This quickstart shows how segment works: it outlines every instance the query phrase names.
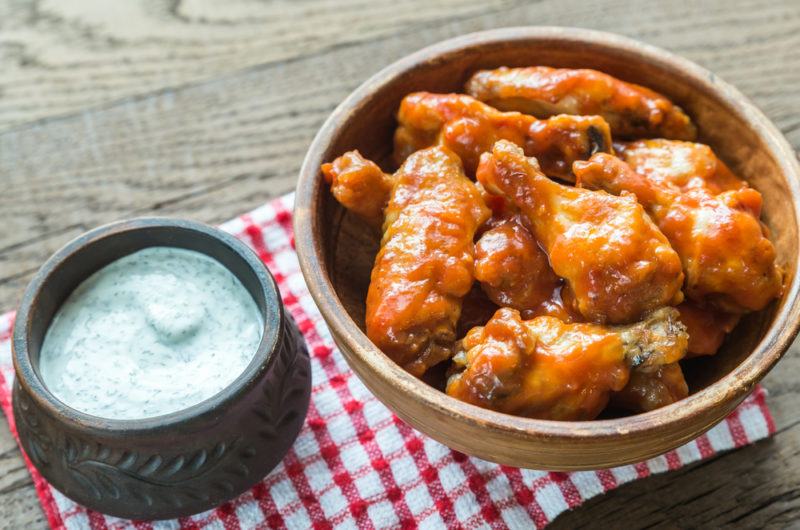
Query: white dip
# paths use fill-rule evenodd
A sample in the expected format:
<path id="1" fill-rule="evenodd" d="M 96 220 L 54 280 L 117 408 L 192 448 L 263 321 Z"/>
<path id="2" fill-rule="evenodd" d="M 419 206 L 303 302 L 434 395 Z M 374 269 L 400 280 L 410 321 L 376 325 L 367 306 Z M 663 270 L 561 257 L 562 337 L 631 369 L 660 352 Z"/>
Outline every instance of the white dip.
<path id="1" fill-rule="evenodd" d="M 211 397 L 237 378 L 253 358 L 262 334 L 263 320 L 254 300 L 235 275 L 213 258 L 199 252 L 169 247 L 150 247 L 124 257 L 99 270 L 79 285 L 57 312 L 46 334 L 40 356 L 40 372 L 46 386 L 57 398 L 70 407 L 95 416 L 117 419 L 147 418 L 180 410 Z"/>

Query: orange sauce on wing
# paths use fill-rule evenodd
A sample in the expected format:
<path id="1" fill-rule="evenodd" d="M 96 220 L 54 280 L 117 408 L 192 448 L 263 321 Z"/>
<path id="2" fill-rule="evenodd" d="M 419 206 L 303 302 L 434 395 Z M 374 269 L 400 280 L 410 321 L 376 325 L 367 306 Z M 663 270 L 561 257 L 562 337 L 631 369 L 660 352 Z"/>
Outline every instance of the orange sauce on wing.
<path id="1" fill-rule="evenodd" d="M 467 367 L 462 373 L 450 379 L 447 388 L 448 394 L 464 401 L 503 412 L 536 418 L 566 420 L 583 420 L 595 418 L 607 404 L 611 391 L 622 389 L 627 382 L 629 373 L 622 342 L 619 335 L 595 324 L 566 324 L 554 317 L 541 317 L 522 322 L 519 312 L 504 308 L 499 310 L 485 326 L 475 328 L 468 333 L 461 344 Z"/>

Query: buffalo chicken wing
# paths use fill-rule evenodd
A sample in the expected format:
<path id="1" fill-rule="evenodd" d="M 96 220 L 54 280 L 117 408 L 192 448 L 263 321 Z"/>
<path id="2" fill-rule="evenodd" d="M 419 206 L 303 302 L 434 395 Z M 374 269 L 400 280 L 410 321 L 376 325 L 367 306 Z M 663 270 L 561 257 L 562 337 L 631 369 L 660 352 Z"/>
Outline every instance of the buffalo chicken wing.
<path id="1" fill-rule="evenodd" d="M 504 308 L 499 310 L 485 326 L 472 329 L 463 340 L 454 359 L 457 370 L 449 379 L 446 390 L 449 395 L 472 404 L 502 412 L 536 418 L 562 420 L 589 420 L 595 418 L 605 407 L 612 392 L 623 390 L 627 385 L 632 367 L 655 367 L 668 363 L 674 363 L 685 355 L 687 337 L 674 308 L 663 308 L 654 312 L 644 321 L 632 325 L 612 327 L 586 323 L 568 324 L 554 317 L 539 317 L 525 321 L 516 310 Z"/>
<path id="2" fill-rule="evenodd" d="M 407 95 L 401 103 L 398 115 L 399 126 L 395 135 L 395 156 L 397 164 L 417 150 L 437 144 L 445 145 L 460 156 L 468 173 L 473 175 L 481 154 L 490 150 L 497 140 L 507 140 L 522 146 L 527 156 L 536 156 L 546 174 L 571 180 L 571 162 L 588 159 L 595 152 L 610 151 L 612 147 L 609 126 L 600 116 L 556 116 L 546 120 L 539 120 L 531 116 L 514 112 L 503 113 L 471 97 L 461 94 L 438 94 L 420 92 Z"/>
<path id="3" fill-rule="evenodd" d="M 346 208 L 361 217 L 374 226 L 380 226 L 383 221 L 383 211 L 387 204 L 394 184 L 394 176 L 383 172 L 374 162 L 367 160 L 357 151 L 350 151 L 339 157 L 331 163 L 323 164 L 321 169 L 326 180 L 331 186 L 331 191 L 335 198 Z"/>
<path id="4" fill-rule="evenodd" d="M 473 240 L 476 230 L 490 215 L 477 188 L 465 175 L 458 157 L 447 148 L 434 147 L 412 154 L 395 175 L 391 197 L 385 210 L 384 233 L 372 273 L 366 301 L 366 330 L 369 337 L 381 350 L 412 374 L 420 376 L 430 367 L 451 357 L 462 300 L 473 286 Z"/>
<path id="5" fill-rule="evenodd" d="M 716 193 L 716 186 L 706 186 L 696 180 L 680 188 L 664 178 L 657 179 L 638 173 L 622 160 L 610 155 L 599 153 L 586 162 L 576 162 L 574 170 L 581 185 L 618 194 L 632 193 L 646 209 L 681 258 L 686 278 L 685 293 L 690 299 L 701 303 L 706 302 L 723 311 L 737 313 L 759 310 L 782 292 L 782 273 L 776 262 L 776 253 L 763 224 L 759 221 L 762 199 L 757 191 L 745 185 Z"/>
<path id="6" fill-rule="evenodd" d="M 671 184 L 684 191 L 694 188 L 704 188 L 715 195 L 723 192 L 747 187 L 747 183 L 738 177 L 717 157 L 709 146 L 692 142 L 661 139 L 651 139 L 632 142 L 619 142 L 614 144 L 616 154 L 634 170 L 658 185 Z"/>
<path id="7" fill-rule="evenodd" d="M 575 297 L 578 311 L 588 320 L 600 323 L 630 323 L 639 319 L 646 313 L 665 305 L 678 304 L 682 299 L 681 287 L 683 280 L 680 258 L 632 195 L 615 196 L 607 193 L 560 185 L 544 176 L 534 159 L 527 159 L 521 148 L 509 142 L 501 141 L 495 144 L 492 152 L 484 155 L 477 173 L 478 179 L 488 192 L 504 196 L 519 208 L 528 227 L 547 253 L 551 267 L 558 276 L 565 279 Z"/>
<path id="8" fill-rule="evenodd" d="M 598 71 L 586 69 L 560 69 L 540 66 L 523 68 L 503 68 L 479 71 L 473 75 L 465 87 L 468 94 L 502 111 L 519 111 L 542 119 L 558 114 L 601 115 L 609 124 L 614 135 L 627 138 L 648 137 L 660 137 L 691 140 L 696 136 L 695 127 L 685 113 L 665 97 L 647 88 L 620 80 Z"/>

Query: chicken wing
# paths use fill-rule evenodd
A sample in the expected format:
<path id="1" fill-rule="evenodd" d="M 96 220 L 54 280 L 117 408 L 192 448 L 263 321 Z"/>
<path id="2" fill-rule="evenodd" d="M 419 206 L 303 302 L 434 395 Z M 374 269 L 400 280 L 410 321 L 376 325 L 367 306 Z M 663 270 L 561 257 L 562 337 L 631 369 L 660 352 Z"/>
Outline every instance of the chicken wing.
<path id="1" fill-rule="evenodd" d="M 453 361 L 459 370 L 449 378 L 446 391 L 449 395 L 472 404 L 502 412 L 536 418 L 562 420 L 589 420 L 595 418 L 607 404 L 612 391 L 622 391 L 627 384 L 632 366 L 653 366 L 676 361 L 685 355 L 687 336 L 674 308 L 663 308 L 656 311 L 645 321 L 626 326 L 610 327 L 587 323 L 567 324 L 554 317 L 538 317 L 524 322 L 516 310 L 505 308 L 499 310 L 485 326 L 472 329 L 461 342 Z"/>
<path id="2" fill-rule="evenodd" d="M 549 265 L 547 256 L 518 217 L 515 216 L 484 232 L 475 246 L 475 278 L 480 282 L 484 291 L 495 304 L 502 307 L 509 307 L 522 311 L 534 309 L 550 298 L 552 292 L 561 282 Z"/>
<path id="3" fill-rule="evenodd" d="M 406 96 L 401 103 L 398 115 L 399 126 L 395 134 L 395 157 L 398 164 L 415 151 L 438 143 L 447 146 L 460 156 L 469 175 L 474 174 L 481 154 L 490 150 L 496 140 L 506 139 L 523 147 L 527 155 L 536 156 L 546 174 L 571 180 L 571 166 L 573 161 L 588 159 L 593 153 L 612 150 L 610 131 L 607 123 L 600 116 L 556 116 L 546 120 L 538 120 L 531 116 L 515 112 L 503 113 L 469 96 L 461 94 L 438 94 L 419 92 Z"/>
<path id="4" fill-rule="evenodd" d="M 647 412 L 673 403 L 688 396 L 689 390 L 679 363 L 675 362 L 658 367 L 652 370 L 632 370 L 628 383 L 621 391 L 612 393 L 611 398 L 611 404 L 616 407 L 634 412 Z"/>
<path id="5" fill-rule="evenodd" d="M 515 204 L 531 232 L 543 247 L 556 274 L 565 279 L 574 295 L 579 312 L 588 320 L 600 323 L 627 323 L 636 321 L 646 313 L 662 306 L 680 303 L 683 274 L 678 256 L 632 195 L 620 196 L 557 184 L 544 176 L 534 159 L 527 159 L 520 148 L 506 140 L 495 143 L 492 152 L 483 155 L 477 174 L 478 180 L 488 192 L 504 196 Z"/>
<path id="6" fill-rule="evenodd" d="M 560 69 L 541 66 L 522 68 L 503 68 L 477 71 L 466 84 L 466 93 L 498 109 L 505 111 L 517 111 L 543 118 L 559 114 L 590 115 L 601 115 L 609 124 L 614 135 L 627 138 L 648 137 L 661 137 L 688 140 L 695 139 L 696 130 L 688 116 L 677 106 L 660 94 L 641 86 L 624 82 L 609 75 L 590 69 Z"/>
<path id="7" fill-rule="evenodd" d="M 358 215 L 374 226 L 380 226 L 383 221 L 383 211 L 388 202 L 394 182 L 394 176 L 384 173 L 375 163 L 366 159 L 357 151 L 350 151 L 339 157 L 331 163 L 322 164 L 321 170 L 326 180 L 331 186 L 331 191 L 334 196 L 344 207 Z"/>
<path id="8" fill-rule="evenodd" d="M 391 196 L 385 211 L 384 232 L 379 253 L 376 258 L 366 301 L 366 330 L 369 337 L 381 350 L 412 374 L 420 376 L 430 367 L 450 357 L 463 298 L 473 285 L 473 240 L 476 230 L 488 217 L 489 213 L 474 183 L 465 176 L 459 158 L 446 147 L 432 147 L 411 155 L 395 175 Z"/>
<path id="9" fill-rule="evenodd" d="M 747 187 L 747 183 L 738 177 L 717 157 L 708 145 L 691 142 L 661 139 L 651 139 L 632 142 L 618 142 L 614 144 L 617 155 L 629 165 L 633 170 L 659 185 L 670 183 L 685 191 L 695 187 L 706 188 L 710 193 L 715 194 Z"/>
<path id="10" fill-rule="evenodd" d="M 782 271 L 776 263 L 776 253 L 764 226 L 759 220 L 762 201 L 759 192 L 746 186 L 715 193 L 719 180 L 712 185 L 704 186 L 700 177 L 690 179 L 681 187 L 675 185 L 666 177 L 653 178 L 638 173 L 622 160 L 610 155 L 599 153 L 586 162 L 575 162 L 574 173 L 582 185 L 616 194 L 633 193 L 669 240 L 681 259 L 686 278 L 685 293 L 692 300 L 702 303 L 706 302 L 723 311 L 737 313 L 760 310 L 782 292 Z"/>

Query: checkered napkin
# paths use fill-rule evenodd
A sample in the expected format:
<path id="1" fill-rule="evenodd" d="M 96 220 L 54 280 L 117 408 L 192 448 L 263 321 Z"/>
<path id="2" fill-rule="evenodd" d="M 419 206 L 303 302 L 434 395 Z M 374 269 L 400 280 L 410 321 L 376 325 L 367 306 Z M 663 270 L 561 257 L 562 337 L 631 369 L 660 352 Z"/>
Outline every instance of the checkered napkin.
<path id="1" fill-rule="evenodd" d="M 776 427 L 764 402 L 765 392 L 759 387 L 729 417 L 706 434 L 680 448 L 645 462 L 607 470 L 566 473 L 535 471 L 497 465 L 456 452 L 419 433 L 397 418 L 372 395 L 348 368 L 306 288 L 293 247 L 291 216 L 293 196 L 287 195 L 221 226 L 244 241 L 256 251 L 276 278 L 286 306 L 295 319 L 308 344 L 312 359 L 313 389 L 307 420 L 296 442 L 282 463 L 260 483 L 238 498 L 206 513 L 171 521 L 137 522 L 113 518 L 81 507 L 54 489 L 27 463 L 46 516 L 53 528 L 83 529 L 204 528 L 244 529 L 263 528 L 454 528 L 516 528 L 543 527 L 564 511 L 578 506 L 586 500 L 623 484 L 653 474 L 675 469 L 690 463 L 770 436 Z M 13 435 L 17 435 L 11 411 L 10 391 L 13 375 L 10 348 L 13 314 L 0 315 L 0 401 Z"/>

